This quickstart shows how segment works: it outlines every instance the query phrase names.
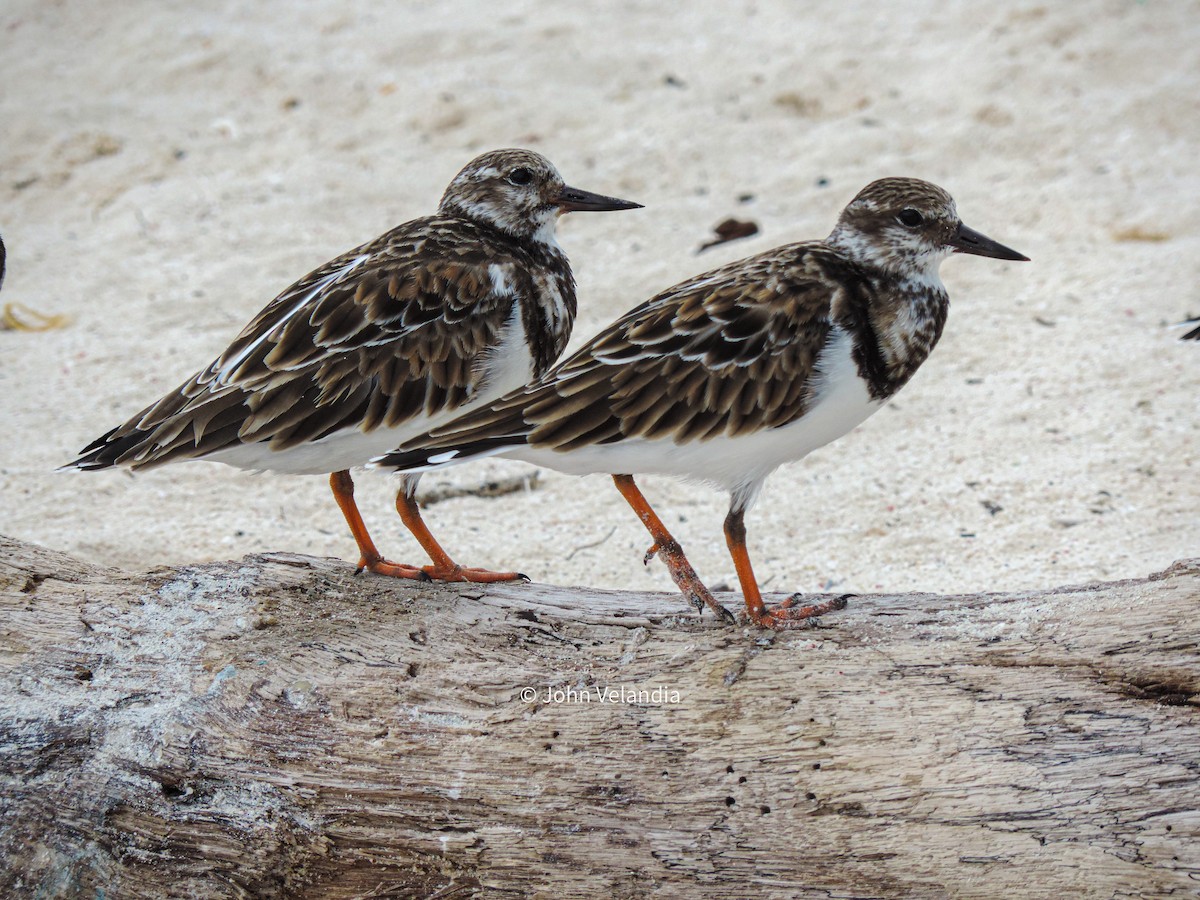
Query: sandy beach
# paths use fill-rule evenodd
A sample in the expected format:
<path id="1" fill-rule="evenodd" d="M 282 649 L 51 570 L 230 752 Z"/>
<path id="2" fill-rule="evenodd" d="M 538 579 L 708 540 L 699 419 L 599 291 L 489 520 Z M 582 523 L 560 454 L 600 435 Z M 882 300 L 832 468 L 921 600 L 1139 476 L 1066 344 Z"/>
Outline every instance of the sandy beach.
<path id="1" fill-rule="evenodd" d="M 1146 575 L 1200 549 L 1200 347 L 1167 326 L 1200 312 L 1200 6 L 1190 2 L 795 4 L 777 0 L 679 5 L 624 1 L 593 12 L 553 3 L 311 2 L 280 8 L 232 3 L 57 4 L 12 0 L 1 10 L 1 230 L 10 254 L 0 301 L 72 318 L 57 331 L 0 331 L 0 532 L 116 566 L 140 569 L 283 550 L 355 560 L 354 545 L 323 478 L 250 474 L 208 462 L 145 473 L 56 474 L 80 448 L 207 364 L 269 299 L 315 266 L 405 220 L 432 212 L 453 173 L 483 149 L 521 145 L 548 155 L 571 184 L 645 203 L 638 212 L 564 218 L 559 232 L 580 286 L 575 346 L 625 309 L 682 278 L 782 243 L 826 235 L 843 205 L 866 183 L 885 174 L 925 177 L 952 192 L 965 223 L 1031 256 L 1031 264 L 954 257 L 941 270 L 953 304 L 941 345 L 894 403 L 843 439 L 777 472 L 748 519 L 751 552 L 765 590 L 923 591 L 1008 590 Z M 470 565 L 520 569 L 539 583 L 672 590 L 662 564 L 641 565 L 648 536 L 607 480 L 541 472 L 533 488 L 490 499 L 469 494 L 483 483 L 534 472 L 519 463 L 491 460 L 426 477 L 423 490 L 468 492 L 429 506 L 426 518 L 452 555 Z M 650 477 L 644 488 L 710 585 L 736 585 L 720 529 L 728 497 L 706 486 Z M 367 471 L 358 478 L 360 505 L 382 551 L 395 561 L 426 562 L 392 510 L 395 479 Z M 758 235 L 696 254 L 717 223 L 730 216 L 758 223 Z"/>

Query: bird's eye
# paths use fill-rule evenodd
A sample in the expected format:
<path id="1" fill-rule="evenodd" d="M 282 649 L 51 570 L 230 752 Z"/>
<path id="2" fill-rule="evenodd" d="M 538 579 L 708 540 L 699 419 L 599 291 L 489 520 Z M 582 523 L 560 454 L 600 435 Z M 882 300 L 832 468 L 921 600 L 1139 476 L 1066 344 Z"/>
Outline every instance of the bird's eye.
<path id="1" fill-rule="evenodd" d="M 911 208 L 905 208 L 896 216 L 899 222 L 907 227 L 915 227 L 919 226 L 924 222 L 924 218 L 920 212 Z"/>
<path id="2" fill-rule="evenodd" d="M 533 179 L 533 173 L 527 168 L 523 167 L 519 167 L 512 170 L 508 176 L 508 181 L 514 185 L 523 186 L 530 184 Z"/>

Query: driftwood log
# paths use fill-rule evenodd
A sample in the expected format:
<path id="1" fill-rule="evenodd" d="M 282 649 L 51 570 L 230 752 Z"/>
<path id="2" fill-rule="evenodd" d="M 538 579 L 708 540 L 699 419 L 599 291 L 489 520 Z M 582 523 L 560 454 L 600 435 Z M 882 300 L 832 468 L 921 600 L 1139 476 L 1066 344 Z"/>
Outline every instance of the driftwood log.
<path id="1" fill-rule="evenodd" d="M 541 586 L 430 586 L 354 575 L 346 562 L 277 554 L 142 574 L 98 568 L 41 547 L 0 541 L 0 895 L 7 897 L 857 897 L 1193 897 L 1200 893 L 1200 560 L 1181 562 L 1147 579 L 1015 594 L 860 596 L 810 630 L 776 634 L 700 619 L 676 597 Z"/>

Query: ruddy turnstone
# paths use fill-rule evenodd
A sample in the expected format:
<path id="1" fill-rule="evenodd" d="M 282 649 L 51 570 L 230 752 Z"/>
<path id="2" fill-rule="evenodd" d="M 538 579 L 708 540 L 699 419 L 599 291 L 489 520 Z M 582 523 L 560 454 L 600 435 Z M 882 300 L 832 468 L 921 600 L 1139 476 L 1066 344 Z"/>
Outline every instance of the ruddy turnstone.
<path id="1" fill-rule="evenodd" d="M 350 469 L 455 415 L 485 404 L 545 373 L 566 347 L 576 312 L 575 282 L 567 258 L 555 239 L 556 217 L 568 211 L 633 209 L 641 205 L 568 187 L 550 161 L 529 150 L 509 149 L 485 153 L 467 164 L 448 186 L 435 215 L 407 222 L 323 265 L 281 293 L 244 328 L 222 355 L 179 387 L 87 446 L 67 468 L 90 470 L 122 465 L 136 471 L 182 460 L 212 460 L 251 470 L 330 475 L 330 487 L 360 549 L 359 569 L 405 578 L 481 581 L 514 580 L 519 574 L 459 567 L 444 551 L 423 522 L 414 496 L 419 476 L 405 476 L 395 502 L 402 520 L 434 562 L 423 568 L 390 562 L 379 554 L 356 507 Z"/>
<path id="2" fill-rule="evenodd" d="M 845 604 L 843 600 L 805 605 L 797 594 L 772 609 L 764 605 L 747 552 L 744 518 L 770 472 L 847 433 L 879 408 L 909 380 L 940 338 L 950 302 L 938 273 L 941 262 L 954 251 L 1012 261 L 1027 258 L 963 225 L 950 195 L 935 185 L 911 178 L 886 178 L 868 185 L 847 205 L 827 239 L 786 245 L 684 281 L 630 311 L 534 383 L 489 406 L 456 419 L 374 461 L 378 465 L 416 472 L 490 455 L 502 455 L 573 474 L 608 473 L 655 540 L 646 558 L 660 554 L 685 596 L 731 619 L 696 575 L 679 546 L 634 483 L 633 474 L 660 473 L 708 482 L 729 490 L 732 502 L 723 527 L 752 623 L 772 627 L 791 624 Z"/>

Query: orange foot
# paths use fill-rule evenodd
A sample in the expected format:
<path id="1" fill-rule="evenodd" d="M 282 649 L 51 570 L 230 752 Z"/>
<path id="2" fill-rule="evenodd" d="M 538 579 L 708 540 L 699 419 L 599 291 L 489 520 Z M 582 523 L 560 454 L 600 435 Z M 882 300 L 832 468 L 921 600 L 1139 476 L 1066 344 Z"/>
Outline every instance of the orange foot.
<path id="1" fill-rule="evenodd" d="M 427 582 L 431 580 L 430 576 L 421 568 L 404 564 L 393 563 L 381 557 L 370 558 L 361 557 L 355 575 L 360 574 L 365 570 L 379 575 Z"/>
<path id="2" fill-rule="evenodd" d="M 523 574 L 514 572 L 497 572 L 479 568 L 464 567 L 456 564 L 449 565 L 432 565 L 424 567 L 419 571 L 429 579 L 446 582 L 497 583 L 518 581 L 527 583 L 531 580 Z"/>
<path id="3" fill-rule="evenodd" d="M 706 606 L 711 609 L 716 617 L 729 624 L 737 624 L 737 619 L 731 612 L 719 603 L 708 589 L 700 580 L 678 544 L 672 541 L 665 546 L 656 541 L 645 553 L 643 559 L 644 565 L 648 566 L 651 561 L 661 554 L 673 579 L 687 600 L 696 610 L 698 615 L 703 613 Z"/>
<path id="4" fill-rule="evenodd" d="M 810 620 L 827 612 L 844 609 L 847 605 L 848 599 L 857 595 L 847 594 L 819 603 L 801 605 L 802 593 L 796 593 L 772 608 L 764 607 L 756 613 L 747 609 L 747 614 L 753 623 L 762 627 L 777 629 L 781 628 L 808 627 Z"/>

